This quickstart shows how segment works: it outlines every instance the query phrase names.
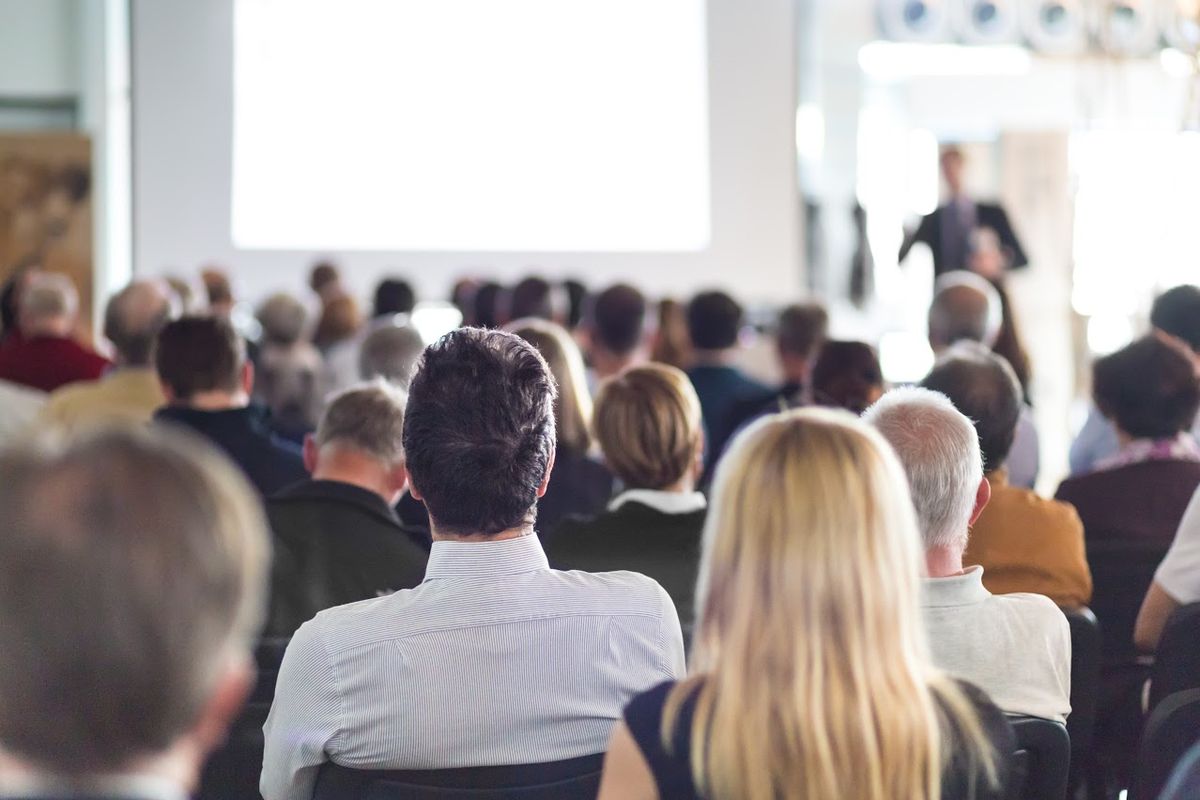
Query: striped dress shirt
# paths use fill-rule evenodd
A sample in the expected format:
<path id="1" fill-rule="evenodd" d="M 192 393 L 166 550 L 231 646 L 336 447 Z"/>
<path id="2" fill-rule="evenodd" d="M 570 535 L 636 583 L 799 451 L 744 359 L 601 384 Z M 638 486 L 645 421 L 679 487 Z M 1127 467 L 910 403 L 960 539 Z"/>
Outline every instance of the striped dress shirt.
<path id="1" fill-rule="evenodd" d="M 533 535 L 495 542 L 434 542 L 423 583 L 411 590 L 323 611 L 296 631 L 280 669 L 274 702 L 265 727 L 265 755 L 260 787 L 266 800 L 310 800 L 319 766 L 327 761 L 358 769 L 427 769 L 548 762 L 603 752 L 613 725 L 632 696 L 664 680 L 681 678 L 685 670 L 681 630 L 672 600 L 654 580 L 631 572 L 594 574 L 551 570 L 538 539 Z"/>

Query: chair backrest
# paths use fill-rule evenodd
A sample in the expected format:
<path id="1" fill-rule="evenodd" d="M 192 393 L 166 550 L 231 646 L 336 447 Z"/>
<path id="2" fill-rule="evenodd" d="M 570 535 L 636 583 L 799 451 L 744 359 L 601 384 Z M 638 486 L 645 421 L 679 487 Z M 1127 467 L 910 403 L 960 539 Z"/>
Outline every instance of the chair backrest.
<path id="1" fill-rule="evenodd" d="M 1200 796 L 1200 743 L 1190 749 L 1172 773 L 1162 793 L 1158 796 L 1158 800 L 1192 800 Z"/>
<path id="2" fill-rule="evenodd" d="M 1093 531 L 1088 531 L 1086 544 L 1087 558 L 1093 579 L 1093 597 L 1090 606 L 1103 630 L 1102 649 L 1104 666 L 1114 666 L 1136 663 L 1138 655 L 1133 643 L 1133 632 L 1137 614 L 1158 565 L 1166 553 L 1167 545 L 1163 543 L 1093 536 Z"/>
<path id="3" fill-rule="evenodd" d="M 1150 711 L 1165 697 L 1184 690 L 1200 688 L 1200 602 L 1180 607 L 1170 616 L 1163 629 L 1151 674 L 1151 686 L 1149 704 Z"/>
<path id="4" fill-rule="evenodd" d="M 1161 792 L 1173 770 L 1190 748 L 1200 740 L 1200 689 L 1190 689 L 1167 696 L 1157 705 L 1146 721 L 1138 751 L 1136 774 L 1129 800 L 1155 800 Z"/>
<path id="5" fill-rule="evenodd" d="M 1012 757 L 1013 773 L 1008 800 L 1062 800 L 1066 798 L 1071 755 L 1071 742 L 1065 726 L 1060 723 L 1033 717 L 1009 717 L 1016 736 L 1017 748 Z"/>
<path id="6" fill-rule="evenodd" d="M 604 754 L 595 754 L 562 761 L 532 764 L 428 770 L 354 770 L 331 763 L 324 764 L 319 772 L 313 800 L 496 800 L 567 800 L 595 798 L 598 792 Z"/>
<path id="7" fill-rule="evenodd" d="M 1071 746 L 1071 772 L 1070 787 L 1080 785 L 1086 755 L 1090 751 L 1095 727 L 1100 686 L 1101 646 L 1101 632 L 1095 616 L 1088 607 L 1062 610 L 1069 623 L 1072 647 L 1070 703 L 1071 711 L 1066 724 Z"/>

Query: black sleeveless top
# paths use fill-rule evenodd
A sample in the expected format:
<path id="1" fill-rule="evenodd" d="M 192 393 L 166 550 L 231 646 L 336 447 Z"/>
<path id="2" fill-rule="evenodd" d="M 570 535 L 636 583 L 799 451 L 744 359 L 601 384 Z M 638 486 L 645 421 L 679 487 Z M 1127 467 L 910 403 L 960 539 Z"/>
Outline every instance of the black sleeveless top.
<path id="1" fill-rule="evenodd" d="M 690 757 L 690 740 L 697 695 L 696 691 L 683 703 L 672 739 L 671 753 L 664 747 L 661 738 L 661 727 L 665 701 L 676 682 L 668 681 L 635 697 L 625 709 L 624 719 L 653 775 L 660 797 L 675 800 L 702 800 L 692 780 Z M 1006 797 L 1010 766 L 1007 756 L 1017 748 L 1012 728 L 1001 711 L 977 687 L 961 682 L 961 687 L 975 708 L 985 732 L 999 755 L 998 761 L 1000 784 L 998 788 L 990 787 L 982 771 L 974 771 L 961 755 L 962 749 L 957 741 L 950 741 L 952 757 L 943 775 L 941 800 L 1002 800 Z"/>

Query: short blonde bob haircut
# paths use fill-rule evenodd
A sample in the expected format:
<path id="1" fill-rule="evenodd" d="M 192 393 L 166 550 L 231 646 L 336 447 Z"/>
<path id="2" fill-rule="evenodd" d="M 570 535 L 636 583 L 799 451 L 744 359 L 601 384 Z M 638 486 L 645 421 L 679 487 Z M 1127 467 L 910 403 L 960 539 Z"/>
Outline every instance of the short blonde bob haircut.
<path id="1" fill-rule="evenodd" d="M 675 485 L 697 465 L 703 446 L 703 438 L 700 401 L 687 376 L 675 367 L 659 364 L 647 364 L 629 368 L 604 382 L 596 396 L 593 429 L 607 465 L 628 489 L 661 490 Z"/>
<path id="2" fill-rule="evenodd" d="M 801 797 L 811 800 L 938 800 L 942 773 L 949 757 L 943 736 L 955 729 L 966 744 L 955 755 L 980 768 L 998 785 L 998 758 L 963 690 L 932 666 L 920 611 L 920 540 L 904 473 L 895 455 L 878 433 L 844 411 L 805 409 L 767 417 L 740 434 L 717 469 L 713 501 L 706 523 L 697 604 L 699 615 L 692 665 L 693 677 L 674 688 L 665 708 L 663 733 L 669 747 L 684 699 L 697 694 L 690 740 L 692 773 L 701 794 L 714 800 Z"/>

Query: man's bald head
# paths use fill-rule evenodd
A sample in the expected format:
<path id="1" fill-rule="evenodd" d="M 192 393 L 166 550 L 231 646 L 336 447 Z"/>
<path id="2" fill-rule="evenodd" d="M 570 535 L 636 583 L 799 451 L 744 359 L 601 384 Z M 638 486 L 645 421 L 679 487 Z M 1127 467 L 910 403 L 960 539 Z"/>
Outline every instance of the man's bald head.
<path id="1" fill-rule="evenodd" d="M 139 280 L 131 283 L 111 298 L 106 308 L 104 332 L 116 349 L 119 361 L 122 365 L 144 367 L 151 365 L 154 342 L 159 332 L 174 314 L 169 287 L 159 280 Z"/>
<path id="2" fill-rule="evenodd" d="M 928 316 L 929 342 L 935 352 L 939 352 L 960 341 L 974 341 L 991 348 L 999 334 L 1003 317 L 1002 305 L 998 292 L 987 280 L 973 273 L 959 271 L 945 274 L 938 279 Z"/>

